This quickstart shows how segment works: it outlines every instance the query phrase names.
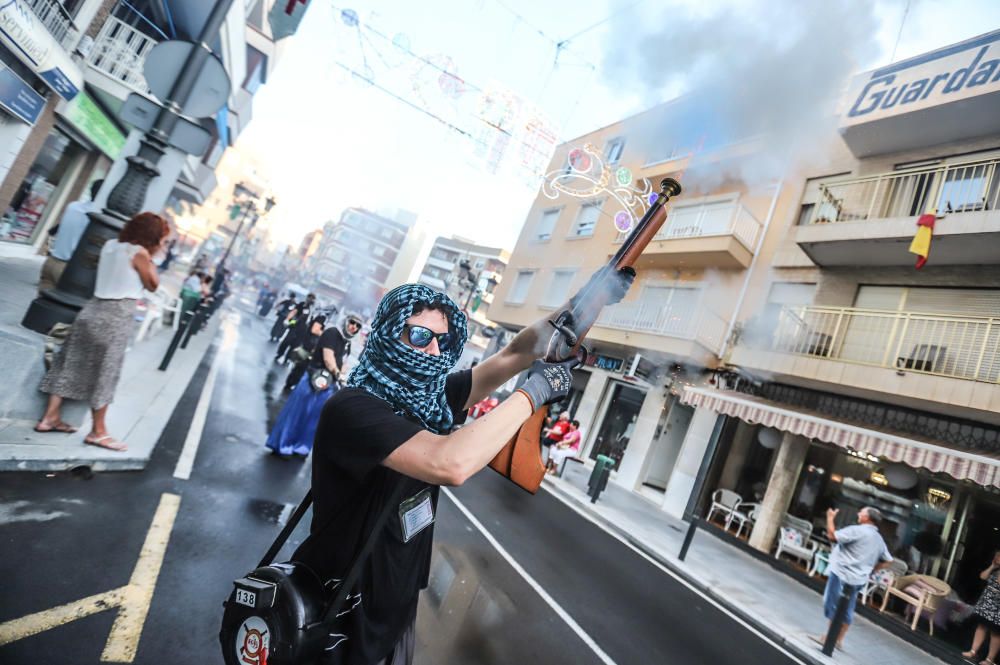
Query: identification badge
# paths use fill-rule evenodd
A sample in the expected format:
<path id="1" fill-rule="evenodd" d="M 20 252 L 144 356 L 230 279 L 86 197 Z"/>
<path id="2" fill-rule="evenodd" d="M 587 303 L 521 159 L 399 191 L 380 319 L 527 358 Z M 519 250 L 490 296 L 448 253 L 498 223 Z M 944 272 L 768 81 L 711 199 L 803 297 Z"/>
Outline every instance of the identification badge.
<path id="1" fill-rule="evenodd" d="M 434 521 L 433 504 L 430 489 L 425 489 L 414 496 L 402 502 L 399 507 L 399 512 L 403 541 L 407 542 Z"/>

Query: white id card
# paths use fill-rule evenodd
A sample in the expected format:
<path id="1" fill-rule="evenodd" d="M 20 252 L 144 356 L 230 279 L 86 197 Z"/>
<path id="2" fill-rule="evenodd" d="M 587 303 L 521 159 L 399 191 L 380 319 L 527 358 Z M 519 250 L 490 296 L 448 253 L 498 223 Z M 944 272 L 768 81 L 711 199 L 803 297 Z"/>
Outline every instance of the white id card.
<path id="1" fill-rule="evenodd" d="M 402 502 L 399 507 L 399 515 L 401 524 L 403 541 L 408 542 L 411 538 L 429 525 L 434 521 L 433 505 L 430 489 L 424 489 L 413 497 Z"/>

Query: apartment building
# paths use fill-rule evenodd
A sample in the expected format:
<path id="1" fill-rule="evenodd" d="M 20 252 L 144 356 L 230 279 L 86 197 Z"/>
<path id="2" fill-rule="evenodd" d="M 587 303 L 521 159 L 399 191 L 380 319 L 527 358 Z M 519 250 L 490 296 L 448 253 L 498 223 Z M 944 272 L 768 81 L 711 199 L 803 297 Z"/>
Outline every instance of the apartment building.
<path id="1" fill-rule="evenodd" d="M 124 157 L 136 153 L 141 133 L 125 124 L 117 115 L 130 94 L 153 98 L 143 73 L 146 57 L 161 41 L 195 39 L 212 4 L 187 0 L 15 0 L 2 5 L 3 19 L 19 28 L 2 34 L 18 35 L 23 44 L 4 36 L 0 56 L 0 74 L 5 82 L 0 97 L 0 213 L 0 250 L 7 254 L 31 254 L 43 246 L 47 229 L 56 224 L 66 204 L 82 195 L 96 179 L 108 181 L 97 200 L 101 205 L 126 168 Z M 250 121 L 253 96 L 274 66 L 280 50 L 271 35 L 266 15 L 276 0 L 253 0 L 232 3 L 215 48 L 233 84 L 228 100 L 215 116 L 198 122 L 210 133 L 210 144 L 204 155 L 194 156 L 169 148 L 157 167 L 162 175 L 151 182 L 146 201 L 150 209 L 179 208 L 183 202 L 201 204 L 216 186 L 214 171 L 222 156 Z M 19 57 L 35 46 L 47 53 L 43 62 Z M 53 90 L 45 96 L 37 92 L 47 85 Z"/>
<path id="2" fill-rule="evenodd" d="M 686 189 L 670 204 L 666 221 L 637 264 L 637 280 L 623 303 L 606 308 L 587 336 L 590 353 L 586 366 L 575 371 L 573 394 L 555 410 L 567 409 L 584 429 L 583 457 L 590 461 L 601 453 L 617 460 L 612 480 L 661 504 L 694 410 L 678 398 L 685 384 L 707 384 L 719 362 L 769 219 L 796 208 L 796 196 L 772 182 L 748 184 L 733 180 L 684 177 L 692 155 L 690 136 L 653 142 L 643 140 L 641 129 L 652 124 L 669 127 L 684 101 L 665 104 L 558 146 L 546 180 L 527 218 L 489 312 L 489 318 L 514 331 L 556 311 L 616 250 L 627 235 L 622 231 L 642 215 L 649 190 L 665 176 L 678 177 Z M 741 145 L 700 151 L 698 161 L 708 163 L 742 158 L 749 147 Z"/>
<path id="3" fill-rule="evenodd" d="M 495 332 L 495 325 L 487 316 L 489 309 L 492 305 L 496 288 L 500 283 L 511 253 L 504 249 L 479 245 L 468 239 L 453 236 L 435 238 L 417 281 L 447 294 L 467 313 L 469 322 L 469 338 L 465 352 L 459 362 L 459 368 L 481 360 Z"/>
<path id="4" fill-rule="evenodd" d="M 736 491 L 753 526 L 749 545 L 768 553 L 778 536 L 803 523 L 814 530 L 803 534 L 804 564 L 821 569 L 830 547 L 821 536 L 826 508 L 840 508 L 838 523 L 850 523 L 861 506 L 876 506 L 887 518 L 881 529 L 893 553 L 913 571 L 935 577 L 967 602 L 975 602 L 981 583 L 977 577 L 1000 545 L 1000 247 L 1000 118 L 998 114 L 1000 30 L 856 76 L 843 101 L 837 137 L 817 137 L 816 146 L 830 145 L 825 164 L 784 187 L 795 190 L 798 205 L 777 215 L 739 315 L 740 320 L 715 387 L 686 387 L 681 400 L 695 409 L 666 493 L 665 510 L 703 514 L 716 489 Z M 933 235 L 926 264 L 919 268 L 910 247 L 921 225 L 933 222 Z"/>
<path id="5" fill-rule="evenodd" d="M 361 208 L 349 208 L 344 210 L 339 220 L 327 223 L 324 227 L 321 240 L 313 258 L 315 288 L 320 298 L 370 317 L 385 291 L 396 285 L 394 275 L 401 272 L 409 274 L 414 267 L 413 236 L 410 232 L 415 215 L 399 215 L 404 221 L 389 218 Z"/>

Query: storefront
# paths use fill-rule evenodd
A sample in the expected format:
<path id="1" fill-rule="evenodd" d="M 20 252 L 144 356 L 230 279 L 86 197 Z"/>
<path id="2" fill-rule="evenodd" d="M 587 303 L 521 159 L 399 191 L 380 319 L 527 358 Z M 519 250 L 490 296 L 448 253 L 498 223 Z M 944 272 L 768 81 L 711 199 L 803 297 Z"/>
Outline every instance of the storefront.
<path id="1" fill-rule="evenodd" d="M 788 558 L 788 564 L 823 573 L 822 556 L 831 549 L 825 535 L 826 510 L 836 508 L 838 528 L 856 522 L 858 509 L 867 506 L 877 507 L 885 517 L 880 529 L 894 557 L 907 565 L 908 573 L 926 575 L 944 582 L 951 590 L 934 615 L 935 635 L 958 645 L 967 641 L 969 604 L 975 603 L 984 583 L 977 577 L 1000 547 L 1000 457 L 991 451 L 1000 440 L 1000 427 L 914 412 L 911 421 L 925 432 L 961 432 L 965 445 L 872 427 L 868 424 L 835 419 L 818 411 L 736 392 L 695 389 L 685 391 L 685 403 L 720 415 L 719 437 L 709 454 L 711 460 L 695 498 L 698 512 L 704 514 L 713 491 L 726 488 L 740 495 L 744 515 L 758 506 L 747 543 L 754 548 L 771 554 L 782 527 L 795 520 L 813 527 L 807 541 L 816 548 L 812 557 Z M 881 416 L 903 423 L 901 416 L 872 403 L 869 413 L 886 412 Z M 852 409 L 845 397 L 846 407 L 827 399 L 824 410 Z M 786 388 L 770 392 L 791 395 L 809 391 Z"/>
<path id="2" fill-rule="evenodd" d="M 86 92 L 80 92 L 70 102 L 61 102 L 56 110 L 57 120 L 9 204 L 0 217 L 0 240 L 4 241 L 40 245 L 44 242 L 44 231 L 56 224 L 65 205 L 81 192 L 85 192 L 90 182 L 104 177 L 112 162 L 125 145 L 125 134 Z"/>

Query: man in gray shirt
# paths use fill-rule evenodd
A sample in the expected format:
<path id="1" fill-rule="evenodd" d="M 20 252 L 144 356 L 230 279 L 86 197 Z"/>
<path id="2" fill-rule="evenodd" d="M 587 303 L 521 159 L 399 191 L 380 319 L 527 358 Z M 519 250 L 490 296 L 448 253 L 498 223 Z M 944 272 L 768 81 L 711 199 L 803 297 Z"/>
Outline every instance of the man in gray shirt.
<path id="1" fill-rule="evenodd" d="M 842 648 L 844 637 L 853 620 L 853 615 L 858 593 L 874 570 L 886 567 L 893 559 L 878 529 L 878 525 L 882 520 L 882 513 L 874 507 L 864 507 L 857 512 L 858 523 L 836 531 L 835 520 L 838 510 L 830 508 L 827 512 L 826 534 L 834 546 L 829 560 L 827 585 L 824 594 L 824 615 L 832 622 L 841 593 L 846 590 L 849 600 L 844 622 L 837 640 L 837 647 Z M 824 638 L 813 638 L 823 644 Z"/>

